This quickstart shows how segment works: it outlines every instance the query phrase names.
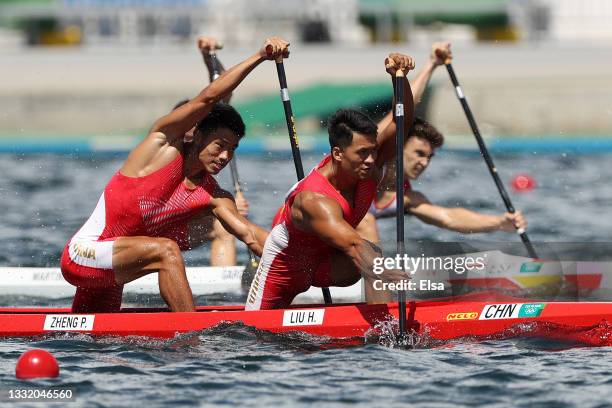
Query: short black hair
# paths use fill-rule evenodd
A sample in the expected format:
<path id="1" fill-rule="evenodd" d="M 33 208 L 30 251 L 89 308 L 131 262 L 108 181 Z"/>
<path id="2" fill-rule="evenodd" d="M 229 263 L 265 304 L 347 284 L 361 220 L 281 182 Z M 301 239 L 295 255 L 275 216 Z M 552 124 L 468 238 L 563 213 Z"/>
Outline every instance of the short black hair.
<path id="1" fill-rule="evenodd" d="M 340 147 L 344 148 L 348 146 L 352 143 L 353 132 L 358 132 L 363 134 L 377 136 L 377 124 L 363 112 L 353 109 L 339 109 L 328 119 L 328 130 L 330 147 Z"/>
<path id="2" fill-rule="evenodd" d="M 408 133 L 408 137 L 406 137 L 404 143 L 406 143 L 410 137 L 418 137 L 428 141 L 434 149 L 442 146 L 444 142 L 444 136 L 432 125 L 425 120 L 419 117 L 415 117 L 413 124 Z"/>
<path id="3" fill-rule="evenodd" d="M 238 138 L 242 138 L 245 133 L 245 125 L 240 115 L 236 109 L 230 105 L 225 103 L 220 102 L 215 104 L 210 113 L 206 117 L 196 124 L 196 129 L 206 135 L 211 132 L 216 130 L 221 127 L 225 127 L 232 131 Z"/>

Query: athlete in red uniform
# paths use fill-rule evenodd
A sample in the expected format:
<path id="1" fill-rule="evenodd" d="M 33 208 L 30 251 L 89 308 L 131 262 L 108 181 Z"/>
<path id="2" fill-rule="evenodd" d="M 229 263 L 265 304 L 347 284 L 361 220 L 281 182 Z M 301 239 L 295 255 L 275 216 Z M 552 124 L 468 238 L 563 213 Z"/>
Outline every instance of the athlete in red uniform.
<path id="1" fill-rule="evenodd" d="M 265 60 L 288 55 L 288 43 L 274 36 L 266 40 L 261 50 L 230 69 L 191 100 L 156 121 L 149 134 L 130 154 L 121 169 L 113 176 L 103 192 L 91 217 L 68 243 L 62 255 L 61 267 L 65 280 L 78 287 L 72 307 L 73 312 L 107 312 L 120 310 L 123 285 L 150 273 L 158 273 L 160 293 L 172 311 L 194 311 L 192 294 L 187 280 L 181 251 L 200 245 L 206 240 L 214 218 L 218 219 L 226 230 L 247 244 L 254 253 L 261 254 L 267 231 L 251 223 L 239 214 L 231 194 L 219 188 L 212 175 L 217 174 L 230 160 L 244 132 L 244 124 L 238 112 L 228 105 L 217 103 L 229 93 L 257 66 Z M 195 126 L 193 141 L 185 144 L 185 135 Z"/>
<path id="2" fill-rule="evenodd" d="M 381 256 L 380 250 L 359 236 L 355 229 L 368 210 L 376 191 L 376 187 L 381 177 L 382 164 L 394 154 L 396 125 L 394 120 L 378 135 L 375 123 L 364 114 L 354 110 L 340 110 L 331 117 L 328 124 L 331 153 L 312 172 L 289 191 L 284 205 L 275 218 L 275 224 L 266 241 L 258 270 L 251 286 L 246 305 L 247 310 L 282 308 L 288 306 L 297 294 L 305 291 L 311 286 L 346 286 L 354 284 L 363 275 L 366 280 L 366 299 L 370 302 L 385 302 L 391 300 L 391 294 L 385 291 L 375 291 L 372 284 L 377 279 L 389 282 L 398 282 L 409 277 L 401 270 L 386 270 L 380 275 L 373 274 L 374 258 Z M 406 73 L 414 67 L 411 57 L 399 54 L 392 54 L 385 60 L 386 70 L 393 78 L 398 68 Z M 411 125 L 413 114 L 413 100 L 409 84 L 405 85 L 406 132 Z"/>

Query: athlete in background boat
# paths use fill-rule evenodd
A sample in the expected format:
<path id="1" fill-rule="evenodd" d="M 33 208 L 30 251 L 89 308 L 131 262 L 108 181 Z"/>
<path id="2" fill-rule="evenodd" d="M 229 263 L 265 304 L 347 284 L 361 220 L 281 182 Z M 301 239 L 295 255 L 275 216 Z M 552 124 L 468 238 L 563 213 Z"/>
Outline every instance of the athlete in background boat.
<path id="1" fill-rule="evenodd" d="M 376 193 L 376 187 L 382 176 L 382 165 L 394 155 L 396 127 L 395 120 L 390 120 L 386 128 L 378 133 L 376 123 L 359 111 L 343 109 L 335 113 L 328 121 L 328 128 L 331 153 L 306 177 L 295 185 L 288 193 L 284 204 L 276 215 L 271 233 L 266 241 L 262 257 L 247 298 L 246 310 L 283 308 L 289 306 L 295 297 L 313 285 L 321 287 L 350 286 L 363 276 L 366 281 L 366 301 L 373 303 L 392 301 L 392 295 L 389 291 L 374 290 L 374 281 L 395 282 L 405 281 L 410 278 L 403 271 L 394 269 L 386 270 L 379 275 L 373 273 L 374 259 L 383 255 L 379 249 L 359 236 L 355 228 L 367 212 Z M 412 58 L 401 54 L 391 54 L 385 61 L 386 71 L 394 78 L 399 68 L 405 74 L 414 68 Z M 410 85 L 405 85 L 406 132 L 413 120 L 413 101 Z"/>
<path id="2" fill-rule="evenodd" d="M 442 146 L 445 138 L 430 124 L 417 116 L 406 138 L 404 145 L 404 168 L 405 188 L 404 203 L 406 213 L 413 215 L 425 222 L 443 228 L 463 233 L 474 233 L 499 231 L 516 232 L 516 228 L 526 228 L 527 223 L 521 212 L 507 213 L 497 216 L 479 213 L 463 208 L 449 208 L 432 204 L 422 192 L 412 190 L 409 180 L 415 180 L 426 170 L 436 149 Z M 376 222 L 376 218 L 394 217 L 396 212 L 395 158 L 386 163 L 387 168 L 369 212 L 363 219 L 357 229 L 361 236 L 375 243 L 379 243 L 380 239 Z M 450 43 L 433 43 L 429 60 L 417 76 L 412 86 L 415 105 L 419 103 L 435 68 L 443 64 L 447 58 L 452 58 Z M 379 132 L 386 127 L 393 118 L 391 111 L 378 125 Z"/>
<path id="3" fill-rule="evenodd" d="M 214 218 L 212 224 L 208 238 L 210 241 L 210 266 L 216 266 L 220 267 L 236 265 L 236 242 L 234 236 L 227 231 L 218 219 Z M 221 48 L 220 44 L 214 37 L 200 36 L 197 41 L 197 47 L 201 54 L 208 71 L 210 83 L 214 80 L 213 75 L 214 69 L 210 51 L 214 51 Z M 248 217 L 249 204 L 241 191 L 237 191 L 235 197 L 236 206 L 241 216 Z M 184 139 L 185 143 L 190 143 L 193 139 L 193 132 L 196 128 L 193 128 L 186 133 Z M 218 59 L 217 65 L 221 75 L 226 70 Z M 229 104 L 232 95 L 230 92 L 222 101 Z M 175 109 L 189 101 L 185 100 L 175 104 Z"/>
<path id="4" fill-rule="evenodd" d="M 217 218 L 229 232 L 247 244 L 255 254 L 261 254 L 267 231 L 251 223 L 239 213 L 231 194 L 220 188 L 212 176 L 228 164 L 245 130 L 243 122 L 238 112 L 230 106 L 219 102 L 237 87 L 248 74 L 263 61 L 288 55 L 288 43 L 276 36 L 265 40 L 263 47 L 255 54 L 233 67 L 204 89 L 193 99 L 162 117 L 154 123 L 148 136 L 132 150 L 124 164 L 107 185 L 91 217 L 67 244 L 62 255 L 61 268 L 66 280 L 78 288 L 72 306 L 73 312 L 111 312 L 120 310 L 123 285 L 150 273 L 158 273 L 160 292 L 171 311 L 195 311 L 192 293 L 188 283 L 181 251 L 196 247 L 207 241 L 212 217 Z M 195 126 L 192 143 L 184 143 L 185 134 Z"/>

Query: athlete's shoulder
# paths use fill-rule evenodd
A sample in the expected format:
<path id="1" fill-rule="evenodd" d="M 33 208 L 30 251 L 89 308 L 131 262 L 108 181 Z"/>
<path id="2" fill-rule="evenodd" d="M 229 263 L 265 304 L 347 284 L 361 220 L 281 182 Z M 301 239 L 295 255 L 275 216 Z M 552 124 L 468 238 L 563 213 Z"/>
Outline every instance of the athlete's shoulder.
<path id="1" fill-rule="evenodd" d="M 295 197 L 292 208 L 302 211 L 306 215 L 313 217 L 336 215 L 342 216 L 342 208 L 338 201 L 327 195 L 318 192 L 310 191 L 301 191 Z"/>
<path id="2" fill-rule="evenodd" d="M 151 133 L 130 152 L 121 170 L 122 174 L 133 177 L 144 177 L 174 162 L 182 154 L 177 148 L 167 143 L 162 142 L 163 134 Z"/>
<path id="3" fill-rule="evenodd" d="M 293 225 L 297 228 L 304 231 L 312 231 L 313 226 L 338 221 L 342 218 L 342 209 L 339 203 L 329 196 L 315 192 L 309 191 L 305 191 L 297 194 L 290 211 L 290 218 Z"/>

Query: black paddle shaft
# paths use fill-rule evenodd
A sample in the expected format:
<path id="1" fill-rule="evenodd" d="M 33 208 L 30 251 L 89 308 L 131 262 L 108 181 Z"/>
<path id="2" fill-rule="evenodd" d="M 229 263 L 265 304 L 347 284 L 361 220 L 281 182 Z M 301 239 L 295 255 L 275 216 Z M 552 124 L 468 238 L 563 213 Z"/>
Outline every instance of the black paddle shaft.
<path id="1" fill-rule="evenodd" d="M 208 52 L 208 54 L 211 60 L 212 70 L 212 79 L 213 81 L 217 79 L 220 75 L 220 68 L 219 63 L 217 59 L 216 53 L 212 50 Z"/>
<path id="2" fill-rule="evenodd" d="M 234 188 L 235 194 L 242 193 L 242 188 L 240 182 L 237 166 L 237 158 L 234 156 L 230 162 L 230 168 L 232 181 Z M 249 258 L 250 266 L 251 268 L 259 264 L 255 256 L 247 245 L 247 251 Z"/>
<path id="3" fill-rule="evenodd" d="M 395 96 L 396 145 L 396 228 L 397 254 L 402 258 L 405 253 L 404 230 L 404 178 L 403 157 L 404 135 L 404 124 L 405 120 L 403 99 L 405 80 L 402 72 L 398 70 L 395 77 L 395 84 L 394 88 Z M 404 290 L 398 290 L 398 297 L 399 319 L 399 332 L 400 336 L 406 335 L 406 298 Z"/>
<path id="4" fill-rule="evenodd" d="M 278 60 L 276 64 L 279 82 L 281 90 L 280 89 L 281 99 L 283 104 L 286 122 L 290 139 L 291 148 L 298 180 L 302 180 L 304 177 L 304 173 L 298 142 L 295 121 L 293 114 L 288 90 L 283 60 Z"/>
<path id="5" fill-rule="evenodd" d="M 515 209 L 505 188 L 499 176 L 496 168 L 486 146 L 478 128 L 477 124 L 458 81 L 451 63 L 446 63 L 445 65 L 449 74 L 450 78 L 460 102 L 468 120 L 470 126 L 478 144 L 481 153 L 486 163 L 492 177 L 495 183 L 507 210 L 510 213 L 515 213 Z M 525 231 L 518 230 L 519 235 L 528 252 L 529 256 L 533 258 L 538 258 L 537 254 Z"/>
<path id="6" fill-rule="evenodd" d="M 236 160 L 236 156 L 235 158 L 234 156 L 230 162 L 230 167 L 232 182 L 233 183 L 235 192 L 241 191 L 241 186 L 240 182 L 239 177 Z"/>
<path id="7" fill-rule="evenodd" d="M 288 90 L 283 60 L 279 58 L 276 62 L 277 71 L 280 87 L 281 100 L 282 100 L 284 109 L 286 122 L 288 130 L 292 153 L 298 181 L 302 180 L 304 177 L 304 172 L 299 149 L 295 124 L 295 120 L 293 114 Z M 329 288 L 321 288 L 325 304 L 332 304 L 332 297 Z"/>

